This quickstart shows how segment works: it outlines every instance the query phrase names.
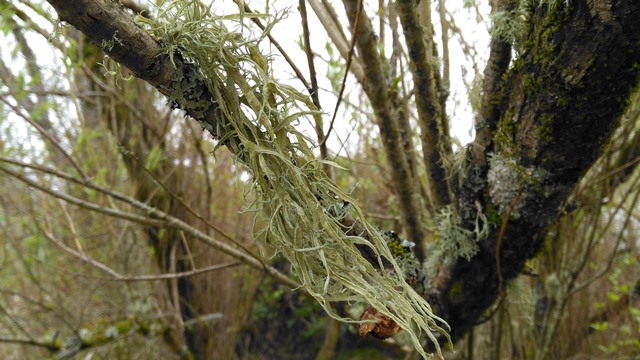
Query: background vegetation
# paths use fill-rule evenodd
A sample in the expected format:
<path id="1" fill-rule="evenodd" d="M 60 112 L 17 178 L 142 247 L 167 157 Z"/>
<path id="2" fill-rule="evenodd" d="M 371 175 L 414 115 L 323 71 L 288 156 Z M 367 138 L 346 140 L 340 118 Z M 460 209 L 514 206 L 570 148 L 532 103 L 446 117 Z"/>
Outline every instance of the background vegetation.
<path id="1" fill-rule="evenodd" d="M 553 169 L 573 162 L 561 149 L 579 145 L 557 122 L 601 116 L 594 110 L 570 109 L 574 96 L 596 101 L 582 86 L 610 88 L 590 79 L 589 66 L 562 75 L 567 91 L 544 79 L 564 55 L 552 34 L 577 32 L 572 16 L 588 10 L 600 14 L 586 3 L 466 2 L 464 8 L 450 10 L 443 0 L 428 6 L 427 1 L 364 3 L 359 24 L 353 23 L 359 3 L 344 1 L 349 16 L 336 4 L 311 0 L 297 4 L 240 4 L 235 8 L 214 8 L 213 13 L 244 13 L 219 20 L 248 39 L 274 64 L 292 70 L 275 77 L 312 97 L 305 104 L 332 114 L 336 99 L 343 98 L 334 128 L 330 116 L 324 116 L 324 127 L 310 116 L 292 121 L 308 139 L 322 145 L 313 148 L 317 157 L 334 161 L 339 167 L 323 167 L 327 178 L 347 193 L 362 210 L 364 223 L 414 241 L 416 257 L 431 267 L 404 276 L 452 326 L 455 347 L 443 353 L 450 359 L 568 359 L 591 358 L 632 359 L 640 357 L 640 276 L 639 223 L 640 99 L 635 94 L 637 70 L 622 71 L 626 88 L 621 87 L 602 117 L 612 120 L 605 126 L 567 131 L 585 135 L 580 152 L 593 153 L 594 163 L 581 159 L 574 184 L 562 192 L 551 186 Z M 246 162 L 226 137 L 213 138 L 206 123 L 185 119 L 184 103 L 170 102 L 154 87 L 106 56 L 124 40 L 115 35 L 100 43 L 63 22 L 48 2 L 0 0 L 2 39 L 0 63 L 0 358 L 211 359 L 390 359 L 419 357 L 405 330 L 387 340 L 359 336 L 357 325 L 335 321 L 300 284 L 306 280 L 286 258 L 275 252 L 268 236 L 255 235 L 265 225 L 249 204 L 261 201 L 268 187 Z M 329 38 L 326 44 L 311 43 L 304 29 L 298 40 L 272 22 L 279 16 L 251 15 L 251 7 L 273 14 L 285 5 L 299 8 L 288 15 L 321 26 Z M 381 60 L 389 104 L 397 129 L 385 127 L 384 112 L 376 95 L 365 39 L 372 40 Z M 477 280 L 487 293 L 475 299 L 459 269 L 486 255 L 490 260 L 496 250 L 504 262 L 484 260 L 491 286 Z M 122 1 L 124 12 L 137 16 L 141 28 L 167 17 L 151 2 Z M 474 117 L 476 140 L 466 149 L 448 134 L 459 117 Z M 492 28 L 490 58 L 459 20 L 474 17 L 477 32 Z M 328 306 L 340 316 L 358 319 L 368 302 L 350 299 Z M 311 53 L 318 70 L 288 66 L 276 42 L 288 43 L 289 54 L 299 59 Z M 504 188 L 468 191 L 475 170 L 484 178 L 506 184 Z M 600 57 L 618 53 L 598 47 L 575 56 L 597 70 Z M 411 34 L 406 6 L 422 15 L 423 34 Z M 413 58 L 421 35 L 426 35 L 427 66 Z M 528 112 L 537 113 L 530 128 L 509 119 Z M 452 56 L 465 56 L 461 74 L 451 70 Z M 182 55 L 202 66 L 186 49 L 177 47 L 177 63 Z M 638 15 L 620 15 L 612 10 L 622 27 Z M 354 56 L 349 29 L 359 28 Z M 485 167 L 514 169 L 521 174 L 492 172 Z M 424 84 L 415 67 L 433 72 Z M 485 164 L 479 165 L 471 160 L 479 147 Z M 155 37 L 163 45 L 172 44 L 166 33 Z M 537 169 L 544 169 L 545 182 L 536 183 Z M 467 310 L 465 302 L 483 303 L 482 308 Z M 351 73 L 346 91 L 342 95 L 343 75 Z M 563 192 L 555 207 L 544 202 Z M 556 96 L 552 107 L 544 108 L 546 96 Z M 389 139 L 402 151 L 394 155 Z M 262 57 L 246 51 L 254 63 Z M 261 81 L 246 76 L 251 87 Z M 431 132 L 426 117 L 439 129 Z M 436 114 L 423 114 L 435 106 Z"/>

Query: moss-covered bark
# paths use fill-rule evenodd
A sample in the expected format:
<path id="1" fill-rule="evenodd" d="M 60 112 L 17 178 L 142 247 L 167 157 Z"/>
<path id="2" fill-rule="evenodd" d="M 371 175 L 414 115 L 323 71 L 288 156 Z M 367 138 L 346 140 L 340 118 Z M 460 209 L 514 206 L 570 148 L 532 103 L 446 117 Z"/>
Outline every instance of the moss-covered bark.
<path id="1" fill-rule="evenodd" d="M 469 207 L 470 201 L 480 201 L 484 208 L 500 209 L 503 218 L 510 207 L 514 208 L 501 241 L 500 260 L 502 278 L 506 281 L 518 275 L 526 260 L 534 256 L 543 245 L 546 227 L 556 219 L 573 188 L 606 147 L 627 105 L 627 100 L 637 87 L 640 71 L 640 3 L 628 1 L 571 1 L 568 6 L 559 5 L 551 10 L 545 5 L 530 9 L 529 31 L 523 52 L 506 75 L 497 129 L 492 135 L 493 141 L 485 149 L 485 156 L 492 152 L 495 160 L 484 165 L 480 156 L 469 156 L 470 174 L 458 190 L 460 207 Z M 453 330 L 452 337 L 458 338 L 471 328 L 499 295 L 496 253 L 497 240 L 502 222 L 493 223 L 491 236 L 479 243 L 480 250 L 470 262 L 460 258 L 451 269 L 450 277 L 440 293 L 441 310 Z"/>

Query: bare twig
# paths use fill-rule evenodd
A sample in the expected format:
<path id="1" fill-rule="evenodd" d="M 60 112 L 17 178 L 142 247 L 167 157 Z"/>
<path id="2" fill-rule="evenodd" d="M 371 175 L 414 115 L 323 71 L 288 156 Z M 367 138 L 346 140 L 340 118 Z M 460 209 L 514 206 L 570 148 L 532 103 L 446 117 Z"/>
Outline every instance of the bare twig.
<path id="1" fill-rule="evenodd" d="M 321 109 L 319 98 L 319 90 L 316 71 L 314 63 L 314 55 L 311 46 L 310 35 L 305 0 L 299 0 L 299 7 L 303 31 L 303 42 L 310 74 L 311 82 L 311 87 L 309 90 L 312 100 L 317 109 Z M 325 136 L 322 126 L 322 122 L 316 120 L 315 125 L 315 129 L 318 140 L 321 159 L 328 159 L 328 151 L 326 141 L 330 133 L 330 129 Z M 325 173 L 331 176 L 331 168 L 328 164 L 324 164 Z"/>
<path id="2" fill-rule="evenodd" d="M 426 254 L 426 245 L 424 241 L 423 232 L 419 219 L 421 213 L 418 201 L 400 138 L 400 133 L 395 116 L 392 113 L 392 103 L 390 97 L 389 85 L 383 70 L 382 60 L 377 47 L 377 42 L 374 36 L 371 23 L 363 10 L 356 27 L 352 30 L 357 33 L 356 38 L 356 45 L 365 69 L 365 83 L 363 87 L 373 108 L 380 131 L 389 165 L 393 170 L 391 174 L 394 185 L 394 189 L 398 195 L 403 221 L 409 240 L 417 244 L 415 252 L 418 259 L 424 261 Z M 356 25 L 356 17 L 359 0 L 344 0 L 345 9 L 351 25 Z"/>
<path id="3" fill-rule="evenodd" d="M 106 207 L 83 200 L 53 189 L 51 189 L 32 180 L 27 176 L 3 166 L 0 166 L 0 170 L 34 188 L 44 192 L 52 196 L 85 209 L 102 213 L 106 215 L 131 221 L 142 224 L 159 227 L 164 227 L 168 225 L 166 221 L 162 220 L 158 220 L 151 218 L 133 214 L 116 209 Z M 2 158 L 0 161 L 14 163 L 11 159 Z M 82 180 L 77 180 L 77 183 L 82 183 Z"/>
<path id="4" fill-rule="evenodd" d="M 202 216 L 190 206 L 179 196 L 166 186 L 163 181 L 157 178 L 140 160 L 135 154 L 128 154 L 148 176 L 150 176 L 169 196 L 177 201 L 192 215 L 202 222 L 208 227 L 224 238 L 237 246 L 253 257 L 257 261 L 261 263 L 263 266 L 267 266 L 262 259 L 255 254 L 243 244 L 238 241 L 227 234 L 221 229 Z"/>
<path id="5" fill-rule="evenodd" d="M 349 44 L 343 31 L 338 22 L 334 21 L 334 17 L 331 14 L 336 12 L 331 5 L 323 2 L 322 5 L 319 0 L 307 0 L 329 36 L 339 52 L 344 59 L 348 59 L 349 48 Z M 364 84 L 365 73 L 361 63 L 358 58 L 355 58 L 350 69 L 359 83 Z"/>
<path id="6" fill-rule="evenodd" d="M 245 253 L 229 245 L 211 237 L 181 220 L 128 196 L 97 185 L 88 179 L 84 180 L 78 179 L 68 174 L 52 168 L 22 162 L 4 157 L 0 157 L 0 162 L 4 162 L 50 174 L 62 179 L 93 189 L 135 207 L 154 218 L 141 217 L 109 208 L 104 208 L 95 204 L 89 203 L 41 185 L 31 180 L 28 177 L 0 165 L 0 170 L 5 172 L 30 186 L 56 197 L 85 208 L 95 211 L 137 222 L 157 227 L 175 228 L 184 231 L 192 237 L 241 261 L 256 269 L 263 270 L 277 281 L 298 291 L 303 294 L 308 294 L 306 290 L 293 280 L 278 270 L 256 259 L 254 255 Z"/>
<path id="7" fill-rule="evenodd" d="M 267 36 L 272 44 L 277 48 L 280 53 L 284 58 L 292 69 L 300 81 L 304 84 L 305 88 L 309 90 L 311 94 L 311 88 L 308 82 L 301 71 L 296 65 L 295 63 L 284 49 L 270 33 L 267 33 Z M 233 0 L 241 10 L 247 13 L 254 13 L 243 1 L 237 0 Z M 249 17 L 263 32 L 266 28 L 262 23 L 257 17 Z"/>
<path id="8" fill-rule="evenodd" d="M 54 343 L 34 340 L 35 339 L 22 338 L 0 337 L 0 343 L 27 345 L 42 347 L 48 349 L 46 350 L 55 351 L 59 350 L 57 346 Z"/>
<path id="9" fill-rule="evenodd" d="M 485 157 L 491 143 L 500 116 L 501 88 L 503 83 L 503 79 L 511 60 L 511 43 L 507 40 L 493 35 L 490 45 L 490 53 L 484 73 L 483 92 L 480 108 L 479 115 L 475 122 L 476 136 L 471 148 L 475 159 L 481 164 L 485 164 Z M 494 12 L 503 11 L 511 11 L 515 8 L 517 1 L 511 0 L 499 0 L 498 5 L 493 10 Z"/>
<path id="10" fill-rule="evenodd" d="M 56 153 L 65 158 L 69 163 L 83 178 L 87 178 L 87 176 L 77 162 L 66 152 L 62 146 L 55 137 L 40 124 L 33 120 L 29 116 L 25 114 L 17 107 L 8 101 L 4 98 L 0 98 L 1 101 L 10 108 L 13 112 L 24 120 L 36 129 L 48 142 L 52 147 L 56 149 Z"/>
<path id="11" fill-rule="evenodd" d="M 450 85 L 450 65 L 449 42 L 449 38 L 448 34 L 449 28 L 449 24 L 446 17 L 446 13 L 445 0 L 438 0 L 438 11 L 440 20 L 441 28 L 441 39 L 443 48 L 442 49 L 443 53 L 442 56 L 443 60 L 442 75 L 442 85 L 446 93 L 450 92 L 449 91 Z"/>
<path id="12" fill-rule="evenodd" d="M 503 298 L 505 297 L 505 293 L 503 287 L 504 282 L 501 269 L 500 252 L 501 250 L 503 237 L 507 227 L 508 222 L 512 212 L 519 200 L 522 193 L 524 189 L 521 189 L 516 196 L 512 202 L 505 216 L 502 224 L 500 230 L 497 240 L 495 248 L 496 269 L 498 278 L 498 287 L 500 296 Z"/>
<path id="13" fill-rule="evenodd" d="M 346 81 L 352 61 L 353 53 L 355 45 L 357 33 L 355 30 L 358 26 L 360 19 L 362 11 L 363 0 L 358 0 L 358 4 L 356 13 L 355 22 L 353 26 L 352 36 L 350 41 L 350 45 L 348 54 L 347 59 L 345 72 L 343 77 L 340 90 L 338 96 L 329 128 L 326 135 L 322 141 L 320 145 L 324 146 L 332 131 L 339 107 L 341 103 L 346 84 Z"/>

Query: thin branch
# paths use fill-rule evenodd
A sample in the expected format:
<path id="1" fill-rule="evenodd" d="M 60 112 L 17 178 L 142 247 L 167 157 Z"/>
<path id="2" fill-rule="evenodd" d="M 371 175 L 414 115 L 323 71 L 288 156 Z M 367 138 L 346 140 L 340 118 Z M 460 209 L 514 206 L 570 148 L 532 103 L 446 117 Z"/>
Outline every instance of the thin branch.
<path id="1" fill-rule="evenodd" d="M 11 3 L 4 0 L 0 0 L 0 4 L 4 6 L 8 5 L 11 6 L 11 11 L 20 19 L 25 23 L 26 27 L 35 31 L 46 39 L 59 50 L 66 53 L 66 46 L 60 41 L 56 38 L 52 36 L 50 32 L 45 30 L 37 24 L 33 22 L 32 18 L 21 10 L 17 8 Z M 32 7 L 35 12 L 37 10 Z"/>
<path id="2" fill-rule="evenodd" d="M 438 0 L 438 11 L 440 20 L 441 28 L 441 40 L 443 48 L 442 51 L 443 51 L 442 84 L 444 91 L 448 94 L 450 87 L 450 64 L 449 41 L 449 24 L 446 17 L 446 13 L 445 0 Z"/>
<path id="3" fill-rule="evenodd" d="M 306 290 L 293 280 L 278 270 L 259 261 L 251 254 L 247 254 L 229 245 L 211 237 L 181 220 L 165 213 L 144 203 L 125 195 L 97 185 L 89 180 L 78 179 L 66 173 L 51 168 L 25 163 L 12 159 L 0 157 L 0 162 L 5 162 L 47 173 L 68 181 L 75 183 L 100 192 L 138 208 L 145 213 L 158 219 L 158 220 L 142 217 L 95 205 L 45 187 L 32 181 L 25 176 L 1 166 L 0 170 L 8 173 L 30 186 L 64 200 L 91 210 L 153 226 L 179 229 L 196 239 L 241 261 L 256 269 L 265 271 L 280 283 L 295 289 L 303 294 L 308 294 Z"/>
<path id="4" fill-rule="evenodd" d="M 298 78 L 309 91 L 313 97 L 312 88 L 308 82 L 301 71 L 296 65 L 295 63 L 284 49 L 270 33 L 267 33 L 267 36 L 272 44 L 277 48 L 280 53 L 292 69 Z M 233 0 L 241 10 L 245 12 L 250 14 L 254 13 L 243 1 L 237 0 Z M 250 17 L 250 18 L 263 32 L 266 28 L 258 18 L 254 16 Z M 320 108 L 318 104 L 315 105 Z"/>
<path id="5" fill-rule="evenodd" d="M 472 145 L 471 150 L 476 161 L 480 164 L 485 164 L 485 156 L 490 147 L 499 118 L 500 114 L 500 105 L 502 96 L 501 89 L 503 85 L 504 74 L 507 72 L 511 59 L 511 43 L 506 39 L 497 36 L 493 36 L 490 45 L 490 53 L 484 73 L 483 92 L 479 114 L 475 122 L 476 136 Z M 499 0 L 497 7 L 491 10 L 495 12 L 512 11 L 516 8 L 517 1 L 511 0 Z"/>
<path id="6" fill-rule="evenodd" d="M 417 197 L 403 149 L 396 118 L 392 114 L 392 106 L 388 82 L 384 74 L 382 62 L 369 18 L 363 10 L 355 28 L 359 0 L 344 0 L 345 9 L 354 32 L 356 32 L 356 44 L 365 69 L 365 83 L 363 87 L 373 108 L 380 131 L 389 165 L 392 170 L 391 174 L 395 190 L 399 197 L 400 208 L 404 224 L 409 240 L 417 244 L 415 252 L 418 259 L 424 261 L 426 254 L 426 247 L 419 219 L 421 213 Z"/>
<path id="7" fill-rule="evenodd" d="M 4 337 L 0 336 L 0 343 L 27 345 L 36 346 L 45 348 L 50 351 L 55 351 L 59 350 L 57 346 L 54 343 L 34 340 L 35 339 L 21 338 L 16 338 Z"/>
<path id="8" fill-rule="evenodd" d="M 406 87 L 406 70 L 403 64 L 403 57 L 405 56 L 400 38 L 398 15 L 395 3 L 390 3 L 388 10 L 389 25 L 391 29 L 392 43 L 392 54 L 390 60 L 391 65 L 390 78 L 393 83 L 399 83 L 396 87 L 391 89 L 391 96 L 397 111 L 398 121 L 403 148 L 410 172 L 414 185 L 426 199 L 426 191 L 417 173 L 417 168 L 416 151 L 413 139 L 414 133 L 410 120 L 411 111 L 409 105 L 409 98 Z"/>
<path id="9" fill-rule="evenodd" d="M 496 270 L 498 278 L 498 287 L 500 296 L 503 298 L 506 296 L 504 290 L 504 282 L 502 274 L 501 267 L 500 253 L 501 251 L 503 238 L 508 224 L 509 219 L 513 210 L 517 204 L 524 189 L 521 189 L 516 196 L 512 202 L 507 212 L 504 217 L 496 243 L 495 250 Z"/>
<path id="10" fill-rule="evenodd" d="M 335 22 L 331 14 L 336 12 L 330 5 L 325 3 L 321 4 L 318 0 L 307 0 L 330 38 L 345 61 L 348 57 L 349 49 L 349 44 L 343 31 L 339 23 Z M 355 58 L 350 69 L 359 83 L 364 85 L 365 73 L 361 61 L 357 58 Z"/>
<path id="11" fill-rule="evenodd" d="M 0 170 L 10 175 L 23 182 L 29 186 L 44 192 L 56 198 L 61 199 L 67 202 L 78 206 L 85 209 L 101 213 L 109 216 L 123 219 L 146 225 L 158 227 L 163 227 L 167 226 L 167 222 L 162 220 L 158 220 L 121 211 L 117 209 L 109 208 L 80 199 L 56 190 L 51 189 L 36 182 L 30 179 L 26 176 L 0 165 Z M 0 161 L 14 163 L 14 162 L 5 158 L 1 158 Z M 82 180 L 77 180 L 77 183 L 82 183 Z"/>
<path id="12" fill-rule="evenodd" d="M 338 96 L 329 128 L 326 135 L 319 146 L 325 146 L 326 142 L 330 135 L 334 126 L 334 122 L 337 116 L 338 110 L 341 103 L 344 92 L 346 86 L 346 82 L 352 62 L 353 55 L 356 39 L 357 32 L 354 30 L 351 37 L 349 51 L 347 58 L 345 71 Z M 358 4 L 356 13 L 355 22 L 352 28 L 357 29 L 361 16 L 363 4 L 363 0 L 358 0 Z"/>
<path id="13" fill-rule="evenodd" d="M 465 56 L 467 61 L 472 64 L 472 67 L 474 71 L 474 77 L 478 77 L 480 74 L 477 61 L 478 53 L 474 46 L 468 43 L 464 37 L 461 29 L 457 26 L 454 18 L 452 14 L 447 11 L 447 19 L 448 27 L 452 34 L 456 37 L 462 51 Z"/>
<path id="14" fill-rule="evenodd" d="M 36 129 L 48 143 L 55 149 L 55 154 L 66 159 L 70 164 L 82 177 L 86 178 L 87 176 L 81 168 L 79 164 L 66 152 L 55 136 L 48 131 L 39 123 L 35 121 L 28 116 L 20 109 L 12 104 L 4 98 L 0 98 L 1 101 L 9 107 L 10 107 L 13 112 L 24 120 Z"/>
<path id="15" fill-rule="evenodd" d="M 444 129 L 446 115 L 443 111 L 437 89 L 436 72 L 434 68 L 434 59 L 432 33 L 430 15 L 430 1 L 424 1 L 419 4 L 423 10 L 419 18 L 414 0 L 401 0 L 396 2 L 397 8 L 404 32 L 409 54 L 409 66 L 413 76 L 416 103 L 421 133 L 423 155 L 427 174 L 429 178 L 429 190 L 434 208 L 438 209 L 450 202 L 450 191 L 449 180 L 444 167 L 444 161 L 451 152 L 450 141 L 446 136 L 448 129 Z M 425 29 L 420 20 L 427 24 Z"/>
<path id="16" fill-rule="evenodd" d="M 307 59 L 311 81 L 311 87 L 309 90 L 312 101 L 317 109 L 321 109 L 319 98 L 319 90 L 316 71 L 314 61 L 314 55 L 311 47 L 310 34 L 305 0 L 299 0 L 299 7 L 303 31 L 303 38 L 304 48 Z M 321 121 L 315 121 L 315 129 L 319 143 L 320 155 L 322 159 L 328 159 L 328 151 L 326 142 L 331 130 L 331 127 L 325 136 Z M 327 164 L 323 164 L 325 172 L 332 178 L 332 167 Z M 348 73 L 348 67 L 346 71 Z"/>
<path id="17" fill-rule="evenodd" d="M 147 168 L 138 157 L 133 154 L 128 154 L 128 156 L 134 160 L 142 170 L 172 198 L 179 202 L 188 212 L 202 222 L 208 227 L 224 238 L 237 246 L 255 258 L 255 260 L 261 263 L 263 266 L 267 266 L 262 259 L 256 255 L 244 245 L 227 234 L 221 229 L 202 216 L 184 201 L 183 199 L 170 189 Z"/>

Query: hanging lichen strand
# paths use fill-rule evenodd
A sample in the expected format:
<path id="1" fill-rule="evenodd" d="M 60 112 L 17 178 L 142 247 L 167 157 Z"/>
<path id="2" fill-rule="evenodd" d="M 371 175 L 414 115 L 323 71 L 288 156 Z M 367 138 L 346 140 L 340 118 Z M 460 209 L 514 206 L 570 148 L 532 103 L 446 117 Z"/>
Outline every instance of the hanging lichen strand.
<path id="1" fill-rule="evenodd" d="M 292 123 L 296 123 L 304 116 L 312 116 L 320 122 L 320 115 L 306 97 L 289 86 L 279 84 L 268 75 L 268 60 L 258 51 L 257 42 L 263 38 L 248 40 L 240 31 L 249 27 L 248 14 L 216 17 L 197 0 L 161 1 L 155 20 L 138 17 L 138 21 L 162 43 L 165 50 L 172 57 L 180 56 L 198 66 L 225 121 L 220 121 L 214 126 L 209 123 L 201 124 L 235 152 L 238 159 L 247 165 L 252 172 L 256 197 L 249 209 L 256 212 L 257 237 L 287 258 L 302 284 L 333 318 L 347 322 L 358 321 L 340 317 L 331 306 L 332 302 L 359 302 L 368 303 L 395 321 L 410 334 L 413 344 L 423 357 L 428 357 L 421 345 L 421 334 L 425 332 L 441 353 L 434 332 L 440 332 L 447 338 L 446 323 L 432 313 L 430 305 L 404 281 L 401 270 L 380 233 L 368 223 L 354 201 L 331 181 L 321 169 L 322 161 L 315 159 L 309 144 L 314 142 L 293 128 Z M 347 214 L 365 230 L 356 237 L 340 221 Z M 376 267 L 364 258 L 356 246 L 369 248 L 377 260 Z M 239 31 L 229 31 L 223 22 L 231 22 Z M 383 259 L 390 264 L 391 271 L 384 270 Z"/>

